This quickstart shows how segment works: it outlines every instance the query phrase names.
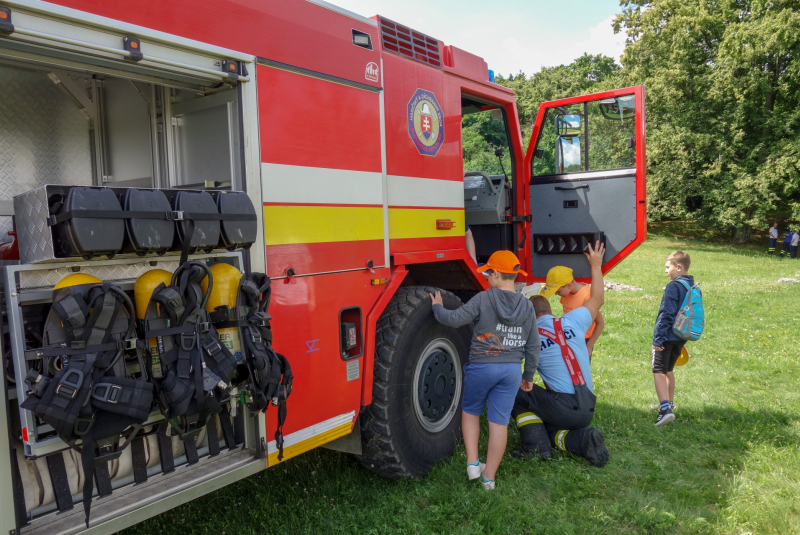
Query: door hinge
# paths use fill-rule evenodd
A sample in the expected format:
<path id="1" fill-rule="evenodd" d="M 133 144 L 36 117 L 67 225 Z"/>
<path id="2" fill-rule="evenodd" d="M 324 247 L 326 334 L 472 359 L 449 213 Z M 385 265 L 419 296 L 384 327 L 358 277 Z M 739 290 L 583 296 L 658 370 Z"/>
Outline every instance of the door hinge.
<path id="1" fill-rule="evenodd" d="M 513 223 L 530 222 L 532 222 L 532 215 L 528 214 L 530 215 L 520 216 L 512 216 L 507 220 Z"/>

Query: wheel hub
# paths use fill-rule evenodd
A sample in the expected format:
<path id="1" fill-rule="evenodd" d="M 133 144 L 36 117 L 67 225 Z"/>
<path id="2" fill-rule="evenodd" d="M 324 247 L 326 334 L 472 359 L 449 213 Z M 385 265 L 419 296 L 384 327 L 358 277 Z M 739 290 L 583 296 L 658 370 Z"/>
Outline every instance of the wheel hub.
<path id="1" fill-rule="evenodd" d="M 453 402 L 457 389 L 457 383 L 456 376 L 458 372 L 455 362 L 451 355 L 441 349 L 437 349 L 429 354 L 422 364 L 418 382 L 418 402 L 420 411 L 424 417 L 434 422 L 446 417 Z"/>

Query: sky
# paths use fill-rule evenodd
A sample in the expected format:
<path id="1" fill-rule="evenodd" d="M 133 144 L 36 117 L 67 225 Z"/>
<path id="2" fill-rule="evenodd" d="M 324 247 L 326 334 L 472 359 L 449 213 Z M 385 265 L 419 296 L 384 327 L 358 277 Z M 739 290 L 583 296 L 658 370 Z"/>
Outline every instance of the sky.
<path id="1" fill-rule="evenodd" d="M 496 74 L 507 76 L 521 71 L 529 75 L 539 71 L 542 67 L 568 64 L 584 53 L 596 54 L 601 53 L 619 60 L 624 48 L 624 34 L 614 35 L 611 25 L 614 17 L 619 11 L 619 0 L 572 0 L 568 2 L 543 0 L 327 0 L 338 6 L 367 17 L 377 14 L 482 57 Z"/>

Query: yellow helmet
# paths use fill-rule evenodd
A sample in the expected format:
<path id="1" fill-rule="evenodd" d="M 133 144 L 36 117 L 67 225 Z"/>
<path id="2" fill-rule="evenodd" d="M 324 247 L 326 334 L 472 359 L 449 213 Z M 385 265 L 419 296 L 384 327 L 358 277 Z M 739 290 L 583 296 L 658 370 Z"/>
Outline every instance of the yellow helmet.
<path id="1" fill-rule="evenodd" d="M 144 273 L 138 277 L 134 284 L 134 297 L 137 319 L 144 319 L 148 305 L 152 296 L 153 290 L 162 283 L 169 286 L 172 276 L 171 272 L 161 269 L 153 269 Z"/>
<path id="2" fill-rule="evenodd" d="M 686 364 L 688 362 L 689 358 L 689 354 L 686 348 L 687 347 L 683 347 L 679 356 L 675 364 L 677 366 L 682 366 Z"/>
<path id="3" fill-rule="evenodd" d="M 92 275 L 81 273 L 75 273 L 64 278 L 57 283 L 54 288 L 56 290 L 67 287 L 89 284 L 103 283 L 102 281 L 96 277 Z"/>
<path id="4" fill-rule="evenodd" d="M 213 278 L 213 287 L 207 303 L 207 311 L 214 311 L 217 307 L 225 305 L 235 309 L 237 300 L 239 286 L 242 275 L 238 269 L 226 263 L 217 263 L 210 266 L 210 270 Z M 204 293 L 208 290 L 208 276 L 201 281 L 201 286 Z"/>

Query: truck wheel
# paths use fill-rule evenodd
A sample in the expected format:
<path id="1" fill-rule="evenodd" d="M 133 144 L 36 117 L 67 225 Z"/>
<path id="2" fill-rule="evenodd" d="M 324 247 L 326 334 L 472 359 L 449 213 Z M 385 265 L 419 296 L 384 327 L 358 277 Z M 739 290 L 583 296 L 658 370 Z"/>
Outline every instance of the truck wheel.
<path id="1" fill-rule="evenodd" d="M 378 321 L 376 331 L 376 347 L 372 404 L 364 408 L 361 414 L 363 453 L 359 460 L 365 467 L 382 476 L 393 479 L 424 476 L 435 463 L 450 456 L 460 438 L 463 375 L 462 365 L 467 361 L 472 327 L 455 329 L 438 323 L 433 316 L 429 295 L 438 289 L 430 287 L 408 287 L 399 289 Z M 452 293 L 440 290 L 445 308 L 456 309 L 463 303 Z"/>

